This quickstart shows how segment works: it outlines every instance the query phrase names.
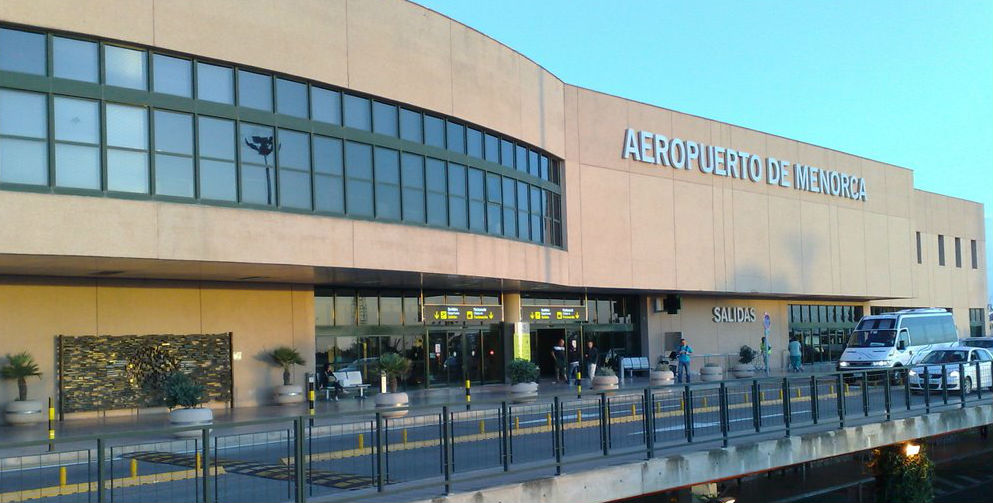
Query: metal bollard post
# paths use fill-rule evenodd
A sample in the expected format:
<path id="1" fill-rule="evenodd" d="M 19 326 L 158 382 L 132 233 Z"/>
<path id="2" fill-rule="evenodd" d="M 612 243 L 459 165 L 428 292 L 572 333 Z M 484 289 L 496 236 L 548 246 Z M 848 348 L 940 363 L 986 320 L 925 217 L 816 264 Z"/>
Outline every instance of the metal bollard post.
<path id="1" fill-rule="evenodd" d="M 930 413 L 930 381 L 929 368 L 925 366 L 924 371 L 922 375 L 923 391 L 924 398 L 925 408 L 926 413 Z"/>
<path id="2" fill-rule="evenodd" d="M 653 408 L 653 397 L 650 387 L 644 390 L 643 414 L 644 418 L 643 420 L 645 432 L 645 437 L 647 453 L 647 459 L 653 459 L 655 448 L 654 444 L 655 438 L 655 418 L 652 412 Z"/>
<path id="3" fill-rule="evenodd" d="M 97 502 L 102 503 L 106 501 L 105 496 L 105 447 L 103 438 L 97 438 Z"/>
<path id="4" fill-rule="evenodd" d="M 607 406 L 605 393 L 600 393 L 599 412 L 601 444 L 603 455 L 608 457 L 609 451 L 608 431 L 607 431 L 609 420 L 609 415 Z"/>
<path id="5" fill-rule="evenodd" d="M 844 429 L 845 421 L 845 394 L 842 392 L 844 377 L 842 373 L 836 374 L 837 388 L 838 392 L 836 393 L 837 409 L 839 420 L 839 427 Z"/>
<path id="6" fill-rule="evenodd" d="M 553 438 L 553 447 L 555 456 L 556 468 L 556 475 L 561 475 L 562 471 L 562 452 L 563 450 L 561 434 L 561 424 L 562 420 L 561 407 L 561 403 L 559 397 L 555 396 L 553 400 L 553 409 L 554 421 L 552 430 Z"/>
<path id="7" fill-rule="evenodd" d="M 904 397 L 907 411 L 911 411 L 911 398 L 909 373 L 909 369 L 905 368 L 903 372 L 903 377 Z M 925 390 L 927 385 L 925 382 Z"/>
<path id="8" fill-rule="evenodd" d="M 576 377 L 577 383 L 577 398 L 580 399 L 582 398 L 582 375 L 581 371 L 577 371 Z"/>
<path id="9" fill-rule="evenodd" d="M 959 386 L 961 407 L 965 409 L 966 403 L 966 397 L 964 384 L 967 378 L 963 368 L 965 368 L 964 363 L 960 362 L 958 366 L 959 366 Z M 978 379 L 978 373 L 977 376 Z"/>
<path id="10" fill-rule="evenodd" d="M 891 394 L 891 370 L 888 369 L 884 378 L 884 402 L 886 421 L 892 420 L 891 419 L 892 399 Z"/>
<path id="11" fill-rule="evenodd" d="M 506 401 L 501 402 L 501 449 L 503 469 L 505 472 L 509 471 L 510 456 L 509 453 L 509 436 L 510 432 L 509 409 Z"/>
<path id="12" fill-rule="evenodd" d="M 383 418 L 381 412 L 377 412 L 375 416 L 375 426 L 376 430 L 375 434 L 376 438 L 376 480 L 377 492 L 383 492 L 385 482 L 383 456 L 384 447 L 383 438 Z"/>
<path id="13" fill-rule="evenodd" d="M 948 405 L 948 398 L 947 375 L 948 371 L 947 366 L 942 366 L 941 380 L 942 392 L 943 405 Z"/>
<path id="14" fill-rule="evenodd" d="M 868 372 L 863 371 L 862 376 L 862 383 L 861 387 L 862 391 L 862 401 L 864 416 L 867 417 L 869 416 L 869 408 L 868 387 L 869 383 L 868 378 Z"/>
<path id="15" fill-rule="evenodd" d="M 724 448 L 728 446 L 729 421 L 727 388 L 724 381 L 721 381 L 719 389 L 719 399 L 718 403 L 719 411 L 719 419 L 722 436 L 722 444 Z"/>
<path id="16" fill-rule="evenodd" d="M 813 424 L 818 424 L 819 416 L 819 391 L 816 376 L 811 376 L 810 381 L 810 401 L 811 415 Z"/>
<path id="17" fill-rule="evenodd" d="M 210 428 L 203 428 L 201 431 L 202 456 L 203 462 L 201 475 L 202 479 L 202 487 L 205 503 L 210 503 L 212 494 L 210 487 L 210 478 L 209 474 L 211 462 L 210 453 Z M 302 420 L 298 425 L 300 436 L 297 437 L 297 450 L 302 452 Z M 302 485 L 298 485 L 297 492 L 297 501 L 302 501 L 303 488 Z M 297 456 L 297 463 L 298 468 L 302 473 L 302 456 Z"/>
<path id="18" fill-rule="evenodd" d="M 466 406 L 466 410 L 470 410 L 471 404 L 471 389 L 470 380 L 466 379 L 465 382 L 465 390 Z"/>
<path id="19" fill-rule="evenodd" d="M 687 383 L 684 387 L 684 406 L 683 410 L 684 418 L 685 430 L 687 441 L 690 444 L 693 440 L 693 419 L 692 396 L 692 392 L 689 385 Z"/>
<path id="20" fill-rule="evenodd" d="M 451 425 L 450 419 L 449 409 L 447 405 L 442 407 L 442 444 L 443 454 L 442 459 L 444 479 L 444 495 L 451 494 L 451 458 L 449 434 Z"/>
<path id="21" fill-rule="evenodd" d="M 790 437 L 791 415 L 791 403 L 789 391 L 789 379 L 784 377 L 782 383 L 782 388 L 781 393 L 783 397 L 782 402 L 783 418 L 786 436 Z"/>
<path id="22" fill-rule="evenodd" d="M 761 431 L 761 393 L 759 384 L 756 378 L 752 383 L 752 403 L 753 425 L 757 433 Z"/>

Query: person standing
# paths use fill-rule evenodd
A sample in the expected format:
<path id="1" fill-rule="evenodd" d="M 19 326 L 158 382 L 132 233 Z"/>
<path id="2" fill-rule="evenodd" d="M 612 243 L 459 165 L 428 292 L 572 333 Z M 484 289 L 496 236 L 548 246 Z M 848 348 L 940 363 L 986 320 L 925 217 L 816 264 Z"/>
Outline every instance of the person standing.
<path id="1" fill-rule="evenodd" d="M 801 345 L 799 341 L 796 337 L 791 337 L 788 347 L 790 362 L 790 370 L 794 372 L 802 372 L 801 361 Z"/>
<path id="2" fill-rule="evenodd" d="M 676 351 L 678 363 L 677 382 L 682 383 L 685 375 L 685 384 L 690 382 L 689 366 L 690 362 L 690 354 L 694 351 L 687 343 L 685 339 L 681 339 L 680 344 Z"/>
<path id="3" fill-rule="evenodd" d="M 760 345 L 760 349 L 763 361 L 765 373 L 768 376 L 770 372 L 769 365 L 769 361 L 772 350 L 772 346 L 768 342 L 766 337 L 762 337 Z"/>
<path id="4" fill-rule="evenodd" d="M 575 384 L 580 365 L 580 360 L 581 352 L 578 346 L 578 341 L 574 338 L 569 340 L 569 345 L 567 349 L 568 361 L 569 366 L 568 371 L 569 381 L 570 385 Z"/>
<path id="5" fill-rule="evenodd" d="M 567 381 L 566 370 L 566 351 L 564 339 L 560 339 L 557 345 L 553 346 L 551 353 L 555 363 L 555 381 L 556 383 L 560 382 L 560 376 L 563 381 Z"/>
<path id="6" fill-rule="evenodd" d="M 599 355 L 598 350 L 595 346 L 593 340 L 587 340 L 587 348 L 584 357 L 588 373 L 587 376 L 592 386 L 592 381 L 596 371 Z"/>

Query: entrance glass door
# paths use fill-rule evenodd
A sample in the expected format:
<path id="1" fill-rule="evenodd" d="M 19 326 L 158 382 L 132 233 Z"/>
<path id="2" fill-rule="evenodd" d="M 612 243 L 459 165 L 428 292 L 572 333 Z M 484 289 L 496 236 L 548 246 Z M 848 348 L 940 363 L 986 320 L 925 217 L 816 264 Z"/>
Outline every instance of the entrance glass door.
<path id="1" fill-rule="evenodd" d="M 463 374 L 463 364 L 462 335 L 461 331 L 433 330 L 428 333 L 429 349 L 428 354 L 429 386 L 446 386 L 461 382 Z"/>
<path id="2" fill-rule="evenodd" d="M 433 387 L 462 386 L 468 378 L 472 383 L 499 382 L 503 380 L 503 351 L 499 331 L 495 330 L 486 331 L 478 328 L 454 328 L 450 329 L 433 329 L 428 332 L 428 345 L 426 353 L 426 367 L 428 371 L 428 384 Z"/>

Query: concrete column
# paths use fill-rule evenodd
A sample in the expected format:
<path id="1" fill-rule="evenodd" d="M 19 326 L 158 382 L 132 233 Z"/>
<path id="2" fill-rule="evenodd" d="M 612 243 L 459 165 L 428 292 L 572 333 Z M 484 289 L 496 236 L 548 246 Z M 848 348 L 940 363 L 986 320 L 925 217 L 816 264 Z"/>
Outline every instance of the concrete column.
<path id="1" fill-rule="evenodd" d="M 521 302 L 521 296 L 520 292 L 503 292 L 503 320 L 508 324 L 512 324 L 516 322 L 522 321 L 520 312 Z"/>

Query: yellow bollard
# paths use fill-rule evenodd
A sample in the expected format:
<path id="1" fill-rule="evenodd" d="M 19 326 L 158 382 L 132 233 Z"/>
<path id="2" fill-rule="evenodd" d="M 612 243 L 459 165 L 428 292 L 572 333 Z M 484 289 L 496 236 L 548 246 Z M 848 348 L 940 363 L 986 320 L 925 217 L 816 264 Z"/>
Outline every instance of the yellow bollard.
<path id="1" fill-rule="evenodd" d="M 548 427 L 551 427 L 552 424 L 551 415 L 550 413 L 546 413 L 546 422 Z"/>
<path id="2" fill-rule="evenodd" d="M 519 417 L 514 417 L 514 429 L 516 430 L 520 429 L 519 421 Z"/>
<path id="3" fill-rule="evenodd" d="M 635 416 L 636 414 L 636 406 L 635 404 L 631 404 L 631 416 Z"/>
<path id="4" fill-rule="evenodd" d="M 799 388 L 797 388 L 796 391 L 797 398 L 800 398 L 801 396 L 801 389 Z"/>
<path id="5" fill-rule="evenodd" d="M 779 400 L 782 400 L 783 398 L 783 392 L 780 388 L 779 393 Z"/>
<path id="6" fill-rule="evenodd" d="M 138 476 L 138 467 L 137 460 L 135 459 L 131 459 L 130 466 L 130 477 L 135 480 Z"/>
<path id="7" fill-rule="evenodd" d="M 480 435 L 485 434 L 485 420 L 480 420 L 479 423 L 479 433 L 482 434 Z"/>
<path id="8" fill-rule="evenodd" d="M 59 486 L 64 488 L 67 484 L 67 474 L 66 467 L 60 467 L 59 470 Z"/>
<path id="9" fill-rule="evenodd" d="M 401 433 L 402 435 L 402 441 L 403 445 L 407 446 L 408 433 L 406 428 L 404 428 Z"/>
<path id="10" fill-rule="evenodd" d="M 705 396 L 703 397 L 702 398 L 702 407 L 707 407 L 707 397 Z"/>
<path id="11" fill-rule="evenodd" d="M 844 384 L 844 392 L 846 395 L 849 394 L 849 386 L 846 382 L 846 384 Z"/>
<path id="12" fill-rule="evenodd" d="M 685 402 L 682 398 L 680 401 L 680 409 L 685 409 Z"/>
<path id="13" fill-rule="evenodd" d="M 833 385 L 829 385 L 829 394 L 832 395 L 835 393 Z"/>
<path id="14" fill-rule="evenodd" d="M 582 423 L 582 410 L 577 410 L 577 423 L 580 424 Z"/>
<path id="15" fill-rule="evenodd" d="M 762 391 L 760 393 L 760 401 L 765 401 L 765 393 L 766 392 Z"/>
<path id="16" fill-rule="evenodd" d="M 364 434 L 359 433 L 357 438 L 358 446 L 357 448 L 360 450 L 364 449 Z"/>
<path id="17" fill-rule="evenodd" d="M 202 469 L 202 464 L 201 453 L 197 452 L 195 456 L 195 470 L 199 473 Z"/>
<path id="18" fill-rule="evenodd" d="M 655 413 L 657 414 L 661 414 L 661 402 L 656 402 Z"/>

